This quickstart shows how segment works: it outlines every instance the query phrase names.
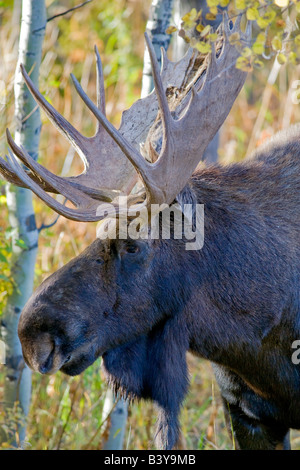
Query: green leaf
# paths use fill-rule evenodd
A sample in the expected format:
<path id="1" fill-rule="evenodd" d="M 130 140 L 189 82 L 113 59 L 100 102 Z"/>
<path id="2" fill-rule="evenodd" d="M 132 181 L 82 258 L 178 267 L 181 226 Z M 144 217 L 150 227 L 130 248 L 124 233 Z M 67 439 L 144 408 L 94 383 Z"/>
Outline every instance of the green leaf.
<path id="1" fill-rule="evenodd" d="M 208 35 L 207 38 L 209 40 L 212 42 L 215 42 L 218 38 L 218 34 L 216 33 L 212 33 Z"/>
<path id="2" fill-rule="evenodd" d="M 258 19 L 257 17 L 257 23 L 260 28 L 264 30 L 265 29 L 266 29 L 269 24 L 269 20 L 263 17 L 259 17 Z"/>
<path id="3" fill-rule="evenodd" d="M 251 63 L 249 59 L 250 58 L 243 57 L 239 57 L 236 62 L 236 68 L 237 68 L 243 71 L 247 72 L 251 70 L 252 68 Z"/>
<path id="4" fill-rule="evenodd" d="M 28 247 L 24 241 L 20 239 L 15 241 L 15 245 L 16 245 L 21 248 L 25 250 L 29 248 Z"/>
<path id="5" fill-rule="evenodd" d="M 264 63 L 260 60 L 256 58 L 253 63 L 253 64 L 255 68 L 260 69 L 263 67 Z"/>
<path id="6" fill-rule="evenodd" d="M 249 47 L 245 47 L 242 51 L 241 55 L 243 56 L 241 57 L 251 57 L 252 53 L 252 51 Z"/>
<path id="7" fill-rule="evenodd" d="M 209 26 L 208 24 L 202 31 L 200 36 L 203 37 L 210 32 L 211 28 L 210 24 Z"/>
<path id="8" fill-rule="evenodd" d="M 259 33 L 257 36 L 255 41 L 256 43 L 265 44 L 265 40 L 266 38 L 265 33 Z"/>
<path id="9" fill-rule="evenodd" d="M 252 47 L 252 51 L 256 54 L 260 55 L 263 54 L 264 50 L 264 44 L 259 43 L 255 42 Z"/>
<path id="10" fill-rule="evenodd" d="M 263 33 L 259 33 L 256 38 L 254 45 L 253 43 L 252 49 L 254 53 L 259 55 L 263 54 L 265 46 L 265 34 Z"/>
<path id="11" fill-rule="evenodd" d="M 272 41 L 272 46 L 275 51 L 280 51 L 282 48 L 282 43 L 281 38 L 280 38 L 277 36 L 275 36 Z"/>
<path id="12" fill-rule="evenodd" d="M 239 10 L 244 10 L 246 8 L 246 4 L 245 0 L 237 0 L 235 1 L 236 7 Z"/>
<path id="13" fill-rule="evenodd" d="M 270 8 L 265 12 L 264 17 L 265 19 L 269 21 L 270 24 L 276 17 L 276 12 L 271 8 Z"/>
<path id="14" fill-rule="evenodd" d="M 217 7 L 219 4 L 219 0 L 207 0 L 207 5 L 210 9 L 212 7 Z"/>
<path id="15" fill-rule="evenodd" d="M 300 46 L 300 34 L 298 35 L 294 38 L 294 41 L 295 45 Z"/>
<path id="16" fill-rule="evenodd" d="M 251 21 L 256 20 L 259 18 L 259 11 L 254 7 L 250 7 L 252 8 L 248 8 L 246 14 L 247 19 Z"/>
<path id="17" fill-rule="evenodd" d="M 49 82 L 49 86 L 53 87 L 58 88 L 60 87 L 61 83 L 59 80 L 53 80 Z"/>
<path id="18" fill-rule="evenodd" d="M 192 10 L 182 17 L 182 21 L 189 27 L 191 27 L 195 21 L 197 17 L 197 11 L 194 7 Z"/>
<path id="19" fill-rule="evenodd" d="M 203 42 L 197 42 L 193 47 L 197 49 L 200 52 L 204 54 L 211 52 L 211 45 L 209 43 Z"/>
<path id="20" fill-rule="evenodd" d="M 5 255 L 0 251 L 0 261 L 5 263 L 8 264 L 8 261 Z"/>
<path id="21" fill-rule="evenodd" d="M 298 64 L 297 63 L 297 54 L 295 52 L 291 51 L 289 54 L 288 58 L 289 62 L 293 64 L 294 65 Z"/>
<path id="22" fill-rule="evenodd" d="M 287 62 L 287 58 L 283 53 L 279 53 L 277 56 L 278 63 L 282 65 L 286 63 Z"/>

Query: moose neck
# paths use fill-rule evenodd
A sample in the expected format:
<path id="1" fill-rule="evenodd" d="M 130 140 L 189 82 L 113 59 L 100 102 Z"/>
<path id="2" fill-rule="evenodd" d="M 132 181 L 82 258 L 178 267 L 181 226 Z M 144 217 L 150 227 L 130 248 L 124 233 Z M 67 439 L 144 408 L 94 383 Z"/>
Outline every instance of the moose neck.
<path id="1" fill-rule="evenodd" d="M 290 301 L 287 293 L 282 287 L 282 272 L 293 281 L 293 273 L 287 272 L 286 266 L 292 263 L 293 254 L 287 251 L 284 244 L 284 235 L 280 228 L 274 232 L 273 228 L 274 220 L 270 219 L 269 194 L 274 190 L 278 169 L 271 165 L 262 175 L 259 161 L 247 160 L 242 164 L 223 167 L 217 165 L 200 169 L 195 172 L 189 183 L 189 192 L 197 202 L 204 204 L 204 242 L 202 250 L 188 253 L 189 275 L 187 282 L 192 284 L 187 288 L 194 294 L 189 297 L 185 306 L 186 323 L 188 327 L 189 341 L 191 351 L 210 360 L 247 374 L 245 361 L 238 361 L 247 354 L 254 365 L 263 344 L 270 340 L 272 332 L 282 321 L 289 325 L 290 318 L 282 318 L 282 313 Z M 265 252 L 265 240 L 270 240 L 268 259 Z M 262 191 L 266 197 L 259 197 Z M 291 195 L 290 202 L 292 207 L 293 200 Z"/>

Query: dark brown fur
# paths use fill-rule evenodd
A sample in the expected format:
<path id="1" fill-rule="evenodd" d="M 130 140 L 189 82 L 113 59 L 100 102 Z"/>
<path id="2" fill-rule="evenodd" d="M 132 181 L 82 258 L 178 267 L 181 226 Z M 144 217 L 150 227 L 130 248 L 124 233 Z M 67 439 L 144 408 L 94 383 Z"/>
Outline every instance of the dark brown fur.
<path id="1" fill-rule="evenodd" d="M 234 428 L 236 447 L 246 449 L 263 449 L 288 448 L 288 428 L 300 428 L 300 367 L 292 362 L 292 342 L 300 338 L 300 125 L 280 134 L 260 149 L 253 158 L 226 167 L 215 166 L 199 169 L 178 198 L 179 203 L 196 202 L 205 205 L 205 238 L 203 250 L 186 252 L 184 240 L 97 240 L 83 253 L 47 279 L 37 290 L 22 312 L 19 329 L 25 359 L 32 368 L 46 374 L 59 369 L 70 375 L 78 374 L 102 354 L 108 381 L 127 396 L 153 399 L 161 409 L 158 428 L 161 445 L 168 449 L 174 446 L 178 438 L 178 414 L 188 387 L 186 350 L 212 361 L 225 404 L 224 408 L 227 422 Z"/>

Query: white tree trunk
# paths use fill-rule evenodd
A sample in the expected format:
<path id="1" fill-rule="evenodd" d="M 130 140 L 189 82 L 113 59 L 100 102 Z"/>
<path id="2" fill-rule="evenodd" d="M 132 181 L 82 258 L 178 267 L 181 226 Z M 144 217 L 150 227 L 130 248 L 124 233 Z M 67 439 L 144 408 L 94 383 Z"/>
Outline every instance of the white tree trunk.
<path id="1" fill-rule="evenodd" d="M 1 333 L 6 346 L 6 375 L 4 397 L 6 409 L 12 408 L 18 403 L 25 416 L 27 415 L 30 403 L 31 389 L 31 375 L 23 360 L 21 348 L 17 333 L 17 329 L 20 313 L 33 291 L 34 270 L 38 244 L 38 236 L 32 202 L 32 195 L 31 191 L 11 185 L 7 185 L 7 202 L 9 213 L 9 222 L 13 230 L 14 244 L 12 262 L 12 274 L 15 284 L 14 290 L 8 301 L 3 317 Z M 42 52 L 42 46 L 46 24 L 45 0 L 23 0 L 18 60 L 15 78 L 15 117 L 17 128 L 14 138 L 17 144 L 25 147 L 32 157 L 37 158 L 41 125 L 39 109 L 32 112 L 36 105 L 22 78 L 20 71 L 20 63 L 23 63 L 33 80 L 37 85 Z M 22 446 L 25 437 L 25 427 L 20 423 L 14 437 L 14 445 Z M 15 242 L 21 239 L 26 246 L 18 246 Z"/>
<path id="2" fill-rule="evenodd" d="M 170 24 L 173 6 L 173 0 L 153 0 L 150 10 L 149 19 L 147 23 L 146 29 L 152 42 L 159 64 L 161 64 L 161 46 L 166 50 L 168 49 L 171 37 L 170 35 L 166 33 L 166 30 Z M 153 90 L 153 83 L 151 63 L 147 47 L 145 50 L 142 87 L 141 96 L 142 98 L 148 95 Z"/>

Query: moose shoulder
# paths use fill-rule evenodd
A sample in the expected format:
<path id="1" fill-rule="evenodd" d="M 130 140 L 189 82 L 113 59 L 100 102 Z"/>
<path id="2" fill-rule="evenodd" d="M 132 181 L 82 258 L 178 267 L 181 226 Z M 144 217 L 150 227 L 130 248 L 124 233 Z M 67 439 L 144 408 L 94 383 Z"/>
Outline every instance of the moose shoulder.
<path id="1" fill-rule="evenodd" d="M 239 30 L 239 18 L 233 27 L 225 17 L 216 50 L 212 52 L 209 65 L 191 52 L 177 65 L 166 60 L 159 73 L 152 46 L 146 37 L 152 64 L 156 93 L 137 103 L 125 114 L 119 132 L 105 118 L 102 70 L 98 52 L 97 57 L 99 92 L 97 107 L 92 103 L 75 80 L 76 89 L 100 122 L 96 135 L 91 139 L 82 136 L 45 101 L 23 70 L 26 83 L 40 105 L 77 150 L 86 165 L 84 173 L 75 178 L 59 178 L 38 164 L 8 136 L 10 147 L 26 166 L 24 171 L 11 152 L 8 161 L 0 160 L 1 173 L 8 180 L 31 189 L 58 213 L 75 220 L 100 220 L 109 215 L 108 229 L 116 223 L 116 237 L 98 238 L 79 256 L 49 277 L 35 292 L 20 315 L 19 332 L 25 361 L 35 371 L 49 374 L 59 370 L 70 375 L 79 374 L 101 355 L 108 381 L 116 391 L 127 397 L 152 399 L 159 407 L 158 445 L 170 450 L 175 446 L 179 435 L 179 411 L 188 388 L 186 352 L 190 351 L 212 362 L 224 402 L 225 415 L 239 449 L 266 449 L 289 448 L 289 428 L 300 428 L 300 369 L 292 360 L 292 343 L 300 337 L 299 325 L 300 303 L 299 261 L 300 257 L 299 225 L 300 221 L 300 125 L 278 135 L 243 162 L 226 166 L 197 166 L 207 145 L 225 119 L 245 80 L 245 74 L 234 67 L 238 52 L 228 39 L 233 32 L 239 31 L 245 42 L 250 38 L 249 27 L 244 34 Z M 119 203 L 125 192 L 127 199 L 126 215 L 130 221 L 137 210 L 151 212 L 151 206 L 159 204 L 191 206 L 193 221 L 199 203 L 204 205 L 204 246 L 198 250 L 186 250 L 186 239 L 174 237 L 174 219 L 170 238 L 151 237 L 149 226 L 145 237 L 120 237 L 120 221 L 125 211 Z M 61 193 L 74 204 L 75 208 L 66 207 L 50 197 L 48 192 Z M 130 192 L 136 181 L 132 168 L 136 170 L 143 187 L 139 192 Z M 137 151 L 138 136 L 148 134 L 142 155 Z M 156 132 L 163 136 L 161 148 L 157 150 Z M 126 125 L 126 116 L 132 120 L 132 127 Z M 195 75 L 186 80 L 187 70 Z M 112 153 L 112 160 L 107 158 L 107 151 Z M 112 164 L 117 172 L 113 179 Z"/>

